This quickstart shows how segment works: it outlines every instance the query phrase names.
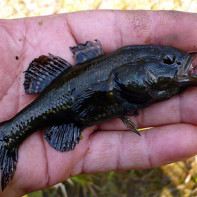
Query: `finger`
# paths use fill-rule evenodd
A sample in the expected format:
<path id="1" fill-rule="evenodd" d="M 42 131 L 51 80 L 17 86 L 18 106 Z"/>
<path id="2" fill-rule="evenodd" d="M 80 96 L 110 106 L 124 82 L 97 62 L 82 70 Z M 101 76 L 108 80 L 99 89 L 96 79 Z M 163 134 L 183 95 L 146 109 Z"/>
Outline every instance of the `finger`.
<path id="1" fill-rule="evenodd" d="M 123 46 L 127 45 L 148 44 L 153 43 L 152 28 L 152 13 L 147 11 L 140 11 L 136 12 L 126 11 L 88 11 L 86 12 L 78 12 L 66 15 L 67 19 L 69 22 L 72 33 L 77 43 L 81 42 L 85 42 L 87 40 L 94 40 L 95 38 L 100 40 L 103 46 L 105 52 L 108 53 L 113 51 Z"/>
<path id="2" fill-rule="evenodd" d="M 179 12 L 169 11 L 167 12 L 163 11 L 159 11 L 157 12 L 153 12 L 153 34 L 154 43 L 159 45 L 170 46 L 176 47 L 186 51 L 195 50 L 197 46 L 195 44 L 197 40 L 196 36 L 196 32 L 197 24 L 196 19 L 197 15 L 195 14 L 190 14 L 186 12 Z"/>
<path id="3" fill-rule="evenodd" d="M 88 11 L 86 12 L 78 12 L 66 15 L 69 22 L 70 28 L 72 31 L 73 36 L 77 42 L 84 42 L 87 40 L 93 40 L 96 38 L 100 40 L 103 44 L 104 49 L 106 52 L 110 52 L 122 46 L 129 45 L 154 44 L 165 45 L 173 46 L 185 50 L 192 50 L 196 48 L 195 44 L 197 40 L 196 35 L 197 24 L 196 19 L 197 15 L 195 14 L 181 12 L 167 11 L 93 11 Z"/>
<path id="4" fill-rule="evenodd" d="M 154 167 L 173 162 L 184 159 L 191 156 L 195 155 L 197 152 L 197 145 L 196 140 L 197 136 L 196 127 L 191 125 L 183 124 L 176 124 L 178 125 L 165 126 L 157 128 L 142 132 L 140 137 L 137 135 L 126 132 L 121 131 L 113 132 L 114 131 L 108 132 L 102 131 L 93 134 L 90 139 L 91 143 L 88 148 L 86 155 L 82 164 L 80 162 L 81 173 L 92 173 L 113 170 L 125 170 L 130 169 L 149 168 Z"/>

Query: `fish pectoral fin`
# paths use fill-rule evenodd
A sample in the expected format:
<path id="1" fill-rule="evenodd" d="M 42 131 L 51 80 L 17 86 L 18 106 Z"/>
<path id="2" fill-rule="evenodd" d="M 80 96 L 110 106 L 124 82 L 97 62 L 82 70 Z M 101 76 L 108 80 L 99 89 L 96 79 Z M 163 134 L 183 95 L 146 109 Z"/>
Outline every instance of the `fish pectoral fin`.
<path id="1" fill-rule="evenodd" d="M 38 58 L 36 58 L 30 63 L 29 67 L 25 72 L 25 80 L 23 85 L 24 85 L 25 92 L 28 94 L 34 94 L 41 93 L 52 81 L 64 71 L 71 67 L 71 64 L 65 60 L 58 56 L 55 56 L 51 54 L 47 56 L 43 55 Z"/>
<path id="2" fill-rule="evenodd" d="M 66 124 L 55 126 L 53 126 L 49 128 L 44 131 L 44 136 L 45 138 L 48 142 L 54 149 L 62 152 L 74 149 L 76 144 L 79 142 L 81 134 L 81 129 L 75 125 L 71 123 L 72 124 Z"/>
<path id="3" fill-rule="evenodd" d="M 126 128 L 139 135 L 140 137 L 140 134 L 135 124 L 134 122 L 133 124 L 133 121 L 127 117 L 125 116 L 124 116 L 120 117 L 120 118 L 124 124 L 125 124 Z"/>
<path id="4" fill-rule="evenodd" d="M 76 46 L 72 47 L 70 47 L 71 52 L 73 53 L 73 57 L 76 61 L 76 64 L 79 64 L 93 59 L 100 56 L 103 56 L 104 54 L 102 46 L 99 40 L 95 40 L 95 43 L 88 41 L 84 44 L 80 44 Z"/>
<path id="5" fill-rule="evenodd" d="M 14 173 L 16 169 L 16 165 L 18 160 L 18 148 L 14 148 L 11 150 L 7 149 L 7 147 L 3 145 L 4 146 L 0 146 L 0 160 L 1 178 L 1 190 L 3 191 L 8 184 L 10 180 L 12 180 Z"/>

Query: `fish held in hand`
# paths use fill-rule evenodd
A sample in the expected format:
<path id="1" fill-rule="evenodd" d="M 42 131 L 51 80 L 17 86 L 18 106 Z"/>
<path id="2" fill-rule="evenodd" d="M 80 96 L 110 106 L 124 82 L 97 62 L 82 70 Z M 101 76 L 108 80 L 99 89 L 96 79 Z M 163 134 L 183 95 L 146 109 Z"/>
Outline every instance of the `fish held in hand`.
<path id="1" fill-rule="evenodd" d="M 33 60 L 25 72 L 25 79 L 24 86 L 26 94 L 39 94 L 41 95 L 12 118 L 0 124 L 0 157 L 1 179 L 1 189 L 4 190 L 8 183 L 13 178 L 18 159 L 18 148 L 26 138 L 38 130 L 47 127 L 44 133 L 44 137 L 53 148 L 59 151 L 68 151 L 74 149 L 80 138 L 82 130 L 87 127 L 118 117 L 122 120 L 127 129 L 139 134 L 135 125 L 128 117 L 128 115 L 138 115 L 138 110 L 146 107 L 154 103 L 168 99 L 180 93 L 187 87 L 196 84 L 197 72 L 197 67 L 192 65 L 194 56 L 175 48 L 160 46 L 128 46 L 121 48 L 109 55 L 104 55 L 101 43 L 97 40 L 93 42 L 88 41 L 84 44 L 80 44 L 70 48 L 76 61 L 76 66 L 72 67 L 70 63 L 60 57 L 50 54 L 47 56 L 43 55 Z"/>

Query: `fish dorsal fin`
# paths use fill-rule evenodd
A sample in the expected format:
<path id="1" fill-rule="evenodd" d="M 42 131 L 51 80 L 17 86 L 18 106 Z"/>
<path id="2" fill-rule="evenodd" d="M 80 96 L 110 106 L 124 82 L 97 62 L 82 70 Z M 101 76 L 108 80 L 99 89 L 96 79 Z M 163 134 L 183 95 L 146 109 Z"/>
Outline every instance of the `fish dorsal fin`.
<path id="1" fill-rule="evenodd" d="M 66 124 L 55 126 L 53 126 L 45 130 L 44 133 L 45 138 L 48 142 L 55 150 L 62 151 L 66 151 L 74 149 L 76 144 L 79 142 L 81 133 L 81 129 L 76 126 L 72 123 L 68 124 Z"/>
<path id="2" fill-rule="evenodd" d="M 73 54 L 73 58 L 76 60 L 76 64 L 84 63 L 85 62 L 104 55 L 103 49 L 101 44 L 99 40 L 95 40 L 95 43 L 88 41 L 84 44 L 80 44 L 76 46 L 72 47 L 70 47 L 70 51 L 71 50 Z"/>
<path id="3" fill-rule="evenodd" d="M 28 94 L 34 94 L 41 93 L 52 81 L 64 71 L 72 66 L 71 65 L 71 64 L 65 60 L 60 57 L 49 54 L 49 56 L 47 56 L 43 55 L 38 58 L 34 59 L 30 64 L 28 69 L 25 72 L 25 79 L 24 84 L 25 92 Z"/>

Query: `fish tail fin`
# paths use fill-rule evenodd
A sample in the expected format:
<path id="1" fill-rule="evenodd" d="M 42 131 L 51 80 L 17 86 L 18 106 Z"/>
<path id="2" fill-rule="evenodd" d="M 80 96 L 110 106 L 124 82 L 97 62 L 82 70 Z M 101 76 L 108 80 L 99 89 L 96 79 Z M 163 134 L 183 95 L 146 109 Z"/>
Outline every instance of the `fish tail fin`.
<path id="1" fill-rule="evenodd" d="M 10 180 L 12 180 L 14 173 L 16 169 L 16 165 L 18 160 L 18 148 L 14 148 L 11 150 L 8 149 L 5 144 L 2 144 L 2 146 L 0 141 L 0 160 L 1 178 L 1 190 L 3 191 L 8 184 Z M 3 143 L 5 143 L 4 141 Z"/>

